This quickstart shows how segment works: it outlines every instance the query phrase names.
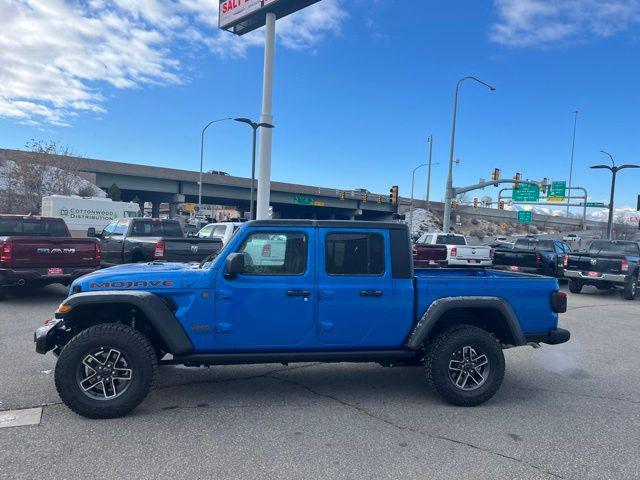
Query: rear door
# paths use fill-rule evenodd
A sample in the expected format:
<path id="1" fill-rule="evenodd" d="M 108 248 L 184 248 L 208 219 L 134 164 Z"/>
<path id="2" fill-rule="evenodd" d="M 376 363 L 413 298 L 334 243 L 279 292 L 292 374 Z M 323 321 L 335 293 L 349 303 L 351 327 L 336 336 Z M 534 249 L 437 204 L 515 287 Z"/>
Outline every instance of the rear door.
<path id="1" fill-rule="evenodd" d="M 235 252 L 245 253 L 245 272 L 233 278 L 225 278 L 225 267 L 221 268 L 216 279 L 215 324 L 216 343 L 235 346 L 241 350 L 266 348 L 271 349 L 285 349 L 302 343 L 314 335 L 316 293 L 315 282 L 315 228 L 282 227 L 250 230 Z"/>
<path id="2" fill-rule="evenodd" d="M 388 230 L 342 229 L 327 229 L 318 230 L 318 338 L 320 343 L 331 345 L 355 345 L 362 344 L 369 333 L 381 317 L 392 300 L 393 288 Z"/>

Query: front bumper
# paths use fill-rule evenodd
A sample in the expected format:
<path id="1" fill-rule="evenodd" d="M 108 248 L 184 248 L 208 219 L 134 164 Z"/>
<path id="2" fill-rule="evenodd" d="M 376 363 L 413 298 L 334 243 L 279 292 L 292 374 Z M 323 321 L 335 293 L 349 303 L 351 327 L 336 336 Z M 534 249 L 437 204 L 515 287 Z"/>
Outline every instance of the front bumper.
<path id="1" fill-rule="evenodd" d="M 568 270 L 565 270 L 564 275 L 565 277 L 570 278 L 579 279 L 586 282 L 592 282 L 596 283 L 601 282 L 606 282 L 624 284 L 627 280 L 627 275 L 617 274 L 601 273 L 600 276 L 589 276 L 588 272 Z"/>
<path id="2" fill-rule="evenodd" d="M 45 354 L 56 347 L 56 341 L 60 324 L 64 321 L 61 319 L 51 319 L 43 326 L 38 328 L 34 333 L 34 340 L 36 352 L 41 354 Z"/>
<path id="3" fill-rule="evenodd" d="M 536 334 L 531 334 L 525 335 L 526 342 L 541 343 L 555 345 L 567 342 L 570 338 L 570 333 L 567 329 L 557 328 L 544 333 Z"/>

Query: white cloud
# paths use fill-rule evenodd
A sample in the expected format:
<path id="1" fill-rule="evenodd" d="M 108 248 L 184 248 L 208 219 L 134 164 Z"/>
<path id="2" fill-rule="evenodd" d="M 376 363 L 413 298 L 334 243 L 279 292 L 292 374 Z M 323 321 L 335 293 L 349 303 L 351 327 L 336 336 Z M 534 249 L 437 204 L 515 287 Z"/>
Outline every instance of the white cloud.
<path id="1" fill-rule="evenodd" d="M 560 43 L 582 41 L 595 37 L 607 37 L 630 29 L 640 23 L 640 0 L 493 0 L 499 17 L 499 22 L 493 25 L 490 37 L 495 42 L 509 46 L 519 47 L 542 46 L 552 46 Z"/>
<path id="2" fill-rule="evenodd" d="M 262 31 L 256 31 L 243 37 L 237 37 L 217 29 L 217 0 L 0 0 L 0 16 L 3 25 L 0 37 L 0 117 L 7 117 L 26 124 L 68 125 L 71 118 L 81 112 L 104 112 L 104 91 L 106 84 L 118 89 L 141 88 L 150 84 L 169 85 L 188 81 L 184 72 L 187 66 L 181 56 L 186 50 L 193 50 L 206 55 L 205 48 L 219 56 L 243 57 L 248 48 L 262 44 Z M 289 49 L 311 48 L 328 33 L 337 35 L 346 16 L 339 0 L 324 0 L 319 3 L 279 21 L 277 29 L 280 43 Z"/>

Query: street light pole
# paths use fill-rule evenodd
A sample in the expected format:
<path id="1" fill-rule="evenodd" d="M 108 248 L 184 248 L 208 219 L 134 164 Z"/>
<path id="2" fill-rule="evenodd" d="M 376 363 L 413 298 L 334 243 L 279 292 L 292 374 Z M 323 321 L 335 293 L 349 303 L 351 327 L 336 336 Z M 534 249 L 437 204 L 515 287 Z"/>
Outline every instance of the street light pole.
<path id="1" fill-rule="evenodd" d="M 268 123 L 258 123 L 246 118 L 234 118 L 235 121 L 249 125 L 253 129 L 252 144 L 252 160 L 251 175 L 250 198 L 250 220 L 254 220 L 255 218 L 254 200 L 255 182 L 255 173 L 256 153 L 257 131 L 260 128 L 266 128 L 271 129 L 275 127 Z"/>
<path id="2" fill-rule="evenodd" d="M 413 226 L 413 222 L 414 200 L 414 194 L 415 176 L 415 172 L 420 168 L 425 166 L 429 166 L 429 164 L 425 163 L 417 166 L 412 170 L 411 194 L 410 206 L 409 221 L 409 232 L 411 236 L 411 231 Z"/>
<path id="3" fill-rule="evenodd" d="M 570 165 L 569 180 L 569 191 L 571 191 L 572 185 L 572 174 L 574 161 L 575 143 L 576 136 L 577 118 L 580 110 L 574 110 L 574 120 L 573 135 L 571 153 Z M 569 217 L 569 207 L 567 205 L 566 216 Z"/>
<path id="4" fill-rule="evenodd" d="M 453 163 L 455 139 L 457 109 L 459 89 L 462 82 L 466 80 L 473 80 L 487 87 L 492 91 L 495 91 L 495 87 L 472 76 L 467 76 L 458 80 L 455 91 L 453 109 L 452 127 L 448 171 L 445 194 L 443 228 L 443 233 L 449 233 L 450 227 L 451 205 L 451 201 L 453 197 L 453 183 L 452 179 Z"/>
<path id="5" fill-rule="evenodd" d="M 630 164 L 625 164 L 620 166 L 616 166 L 612 155 L 606 151 L 602 150 L 600 152 L 608 156 L 609 156 L 612 166 L 604 165 L 594 165 L 589 168 L 596 169 L 608 169 L 612 174 L 611 190 L 610 194 L 609 213 L 607 231 L 607 236 L 610 241 L 613 235 L 613 222 L 614 202 L 616 181 L 617 173 L 623 169 L 634 168 L 640 168 L 640 165 Z"/>
<path id="6" fill-rule="evenodd" d="M 200 166 L 198 188 L 198 210 L 200 210 L 202 206 L 202 186 L 203 168 L 204 146 L 204 136 L 206 131 L 210 125 L 227 120 L 231 120 L 231 117 L 226 117 L 214 120 L 205 125 L 201 132 L 201 137 L 200 160 Z"/>
<path id="7" fill-rule="evenodd" d="M 426 206 L 428 210 L 430 206 L 430 189 L 431 177 L 432 157 L 433 137 L 434 136 L 430 134 L 428 138 L 429 148 L 428 170 L 427 177 L 426 200 Z"/>

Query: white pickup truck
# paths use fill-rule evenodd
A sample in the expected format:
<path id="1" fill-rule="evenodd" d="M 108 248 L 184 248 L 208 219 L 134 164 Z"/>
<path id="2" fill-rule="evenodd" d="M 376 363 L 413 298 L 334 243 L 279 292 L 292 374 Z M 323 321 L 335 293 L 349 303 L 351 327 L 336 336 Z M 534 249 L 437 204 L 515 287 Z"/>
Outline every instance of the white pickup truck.
<path id="1" fill-rule="evenodd" d="M 447 255 L 446 266 L 463 266 L 468 267 L 473 266 L 484 267 L 493 265 L 493 248 L 486 246 L 472 246 L 467 244 L 466 238 L 462 235 L 456 234 L 434 233 L 425 233 L 420 237 L 416 243 L 421 244 L 444 245 L 447 247 Z"/>

